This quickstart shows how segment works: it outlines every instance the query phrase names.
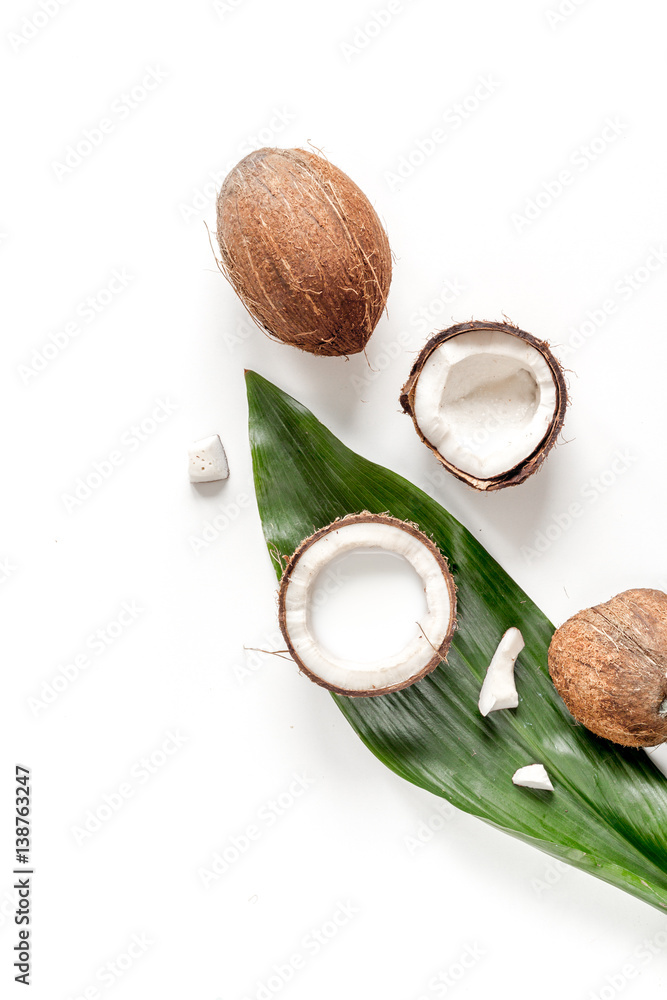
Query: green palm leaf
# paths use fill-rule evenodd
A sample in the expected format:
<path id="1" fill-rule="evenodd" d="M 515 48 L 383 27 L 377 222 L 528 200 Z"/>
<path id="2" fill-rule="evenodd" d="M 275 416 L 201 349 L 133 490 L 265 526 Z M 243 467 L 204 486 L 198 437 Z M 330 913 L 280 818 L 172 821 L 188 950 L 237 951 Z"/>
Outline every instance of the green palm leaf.
<path id="1" fill-rule="evenodd" d="M 667 909 L 667 782 L 642 751 L 626 750 L 599 739 L 574 722 L 555 691 L 547 672 L 547 651 L 554 626 L 457 519 L 427 495 L 401 477 L 351 452 L 303 406 L 254 372 L 247 375 L 251 442 L 256 491 L 265 537 L 279 576 L 283 560 L 313 531 L 346 514 L 366 510 L 416 522 L 448 558 L 458 589 L 458 627 L 448 659 L 426 678 L 401 692 L 374 698 L 335 698 L 342 712 L 369 749 L 397 774 L 555 857 L 598 876 L 663 910 Z M 481 716 L 476 705 L 486 668 L 504 631 L 513 625 L 521 629 L 526 645 L 516 665 L 519 708 Z M 536 761 L 545 764 L 556 791 L 541 792 L 513 786 L 511 778 L 517 768 Z"/>

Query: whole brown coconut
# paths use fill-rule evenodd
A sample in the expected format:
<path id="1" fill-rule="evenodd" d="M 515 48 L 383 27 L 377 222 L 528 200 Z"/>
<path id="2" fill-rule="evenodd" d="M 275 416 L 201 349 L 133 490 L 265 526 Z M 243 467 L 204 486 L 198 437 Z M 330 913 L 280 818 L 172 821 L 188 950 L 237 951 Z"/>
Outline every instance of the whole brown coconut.
<path id="1" fill-rule="evenodd" d="M 549 669 L 555 685 L 569 710 L 576 719 L 596 734 L 623 745 L 635 747 L 652 746 L 667 741 L 667 594 L 657 590 L 635 589 L 621 593 L 606 603 L 581 611 L 564 623 L 553 636 L 548 655 Z"/>
<path id="2" fill-rule="evenodd" d="M 316 355 L 341 356 L 362 352 L 385 307 L 391 279 L 392 265 L 388 238 L 369 200 L 347 175 L 324 158 L 306 150 L 263 148 L 243 158 L 226 177 L 217 199 L 217 234 L 224 272 L 256 322 L 279 340 Z"/>

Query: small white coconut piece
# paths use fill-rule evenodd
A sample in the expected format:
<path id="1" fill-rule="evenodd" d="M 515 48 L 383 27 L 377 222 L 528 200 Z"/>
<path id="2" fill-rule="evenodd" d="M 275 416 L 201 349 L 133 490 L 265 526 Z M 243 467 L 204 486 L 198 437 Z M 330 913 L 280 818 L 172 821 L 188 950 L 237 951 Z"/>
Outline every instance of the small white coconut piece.
<path id="1" fill-rule="evenodd" d="M 555 790 L 546 770 L 542 764 L 537 763 L 525 766 L 517 770 L 513 776 L 512 780 L 515 785 L 535 789 L 550 791 Z"/>
<path id="2" fill-rule="evenodd" d="M 213 435 L 195 442 L 188 448 L 189 476 L 190 481 L 194 483 L 212 482 L 227 479 L 229 475 L 229 469 L 225 451 L 219 435 Z"/>
<path id="3" fill-rule="evenodd" d="M 493 490 L 522 482 L 537 469 L 555 442 L 562 426 L 567 402 L 567 394 L 562 370 L 546 343 L 507 323 L 471 322 L 455 326 L 436 335 L 423 348 L 402 391 L 401 405 L 411 416 L 419 436 L 446 468 L 460 479 L 479 490 Z"/>
<path id="4" fill-rule="evenodd" d="M 653 763 L 663 774 L 667 776 L 667 742 L 656 746 L 644 748 Z"/>
<path id="5" fill-rule="evenodd" d="M 335 692 L 351 696 L 372 696 L 399 690 L 422 678 L 446 658 L 455 626 L 455 586 L 445 558 L 430 539 L 414 525 L 389 516 L 365 512 L 340 519 L 314 533 L 299 546 L 287 564 L 281 581 L 279 595 L 279 623 L 290 654 L 301 670 L 315 682 Z M 417 573 L 423 584 L 427 612 L 415 625 L 414 635 L 400 651 L 370 662 L 355 661 L 353 650 L 349 658 L 335 656 L 318 642 L 312 623 L 311 607 L 319 575 L 334 559 L 352 551 L 382 550 L 404 558 Z"/>
<path id="6" fill-rule="evenodd" d="M 518 707 L 519 701 L 514 675 L 515 661 L 525 645 L 523 637 L 519 629 L 512 627 L 504 633 L 489 665 L 479 696 L 479 710 L 482 715 L 486 716 L 493 711 Z"/>

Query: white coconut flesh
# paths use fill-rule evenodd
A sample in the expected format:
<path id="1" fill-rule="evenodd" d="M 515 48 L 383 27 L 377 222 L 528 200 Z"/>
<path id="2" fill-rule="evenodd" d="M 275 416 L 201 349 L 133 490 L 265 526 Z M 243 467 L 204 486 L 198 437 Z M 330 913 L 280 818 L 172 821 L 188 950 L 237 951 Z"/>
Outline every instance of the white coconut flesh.
<path id="1" fill-rule="evenodd" d="M 644 749 L 654 764 L 663 774 L 667 776 L 667 742 L 659 745 L 651 747 L 645 747 Z"/>
<path id="2" fill-rule="evenodd" d="M 523 637 L 519 629 L 512 627 L 505 632 L 493 656 L 487 671 L 480 693 L 478 706 L 481 714 L 486 717 L 490 712 L 517 707 L 519 703 L 514 674 L 515 662 L 525 645 Z"/>
<path id="3" fill-rule="evenodd" d="M 292 568 L 283 594 L 284 624 L 295 654 L 307 670 L 329 687 L 353 693 L 378 691 L 405 684 L 420 675 L 432 660 L 453 628 L 453 612 L 450 582 L 433 550 L 416 536 L 395 525 L 378 522 L 356 522 L 332 529 L 304 549 Z M 390 552 L 404 559 L 420 578 L 424 591 L 425 611 L 414 625 L 414 633 L 407 643 L 394 653 L 372 660 L 356 658 L 354 649 L 347 658 L 334 654 L 319 641 L 313 625 L 313 598 L 321 589 L 322 575 L 335 559 L 350 552 Z"/>
<path id="4" fill-rule="evenodd" d="M 416 622 L 422 621 L 427 609 L 423 584 L 418 574 L 406 559 L 386 550 L 365 548 L 353 550 L 335 557 L 318 575 L 310 593 L 310 618 L 311 630 L 320 647 L 335 657 L 347 658 L 353 650 L 355 662 L 360 665 L 389 656 L 402 649 L 413 637 Z"/>
<path id="5" fill-rule="evenodd" d="M 557 392 L 551 369 L 541 353 L 522 338 L 501 331 L 482 330 L 459 334 L 443 342 L 429 355 L 418 377 L 414 398 L 414 415 L 422 434 L 451 466 L 478 479 L 489 479 L 507 472 L 523 462 L 537 449 L 549 430 L 556 412 Z"/>
<path id="6" fill-rule="evenodd" d="M 538 790 L 553 791 L 554 787 L 544 765 L 537 763 L 519 768 L 514 774 L 512 780 L 515 785 Z"/>

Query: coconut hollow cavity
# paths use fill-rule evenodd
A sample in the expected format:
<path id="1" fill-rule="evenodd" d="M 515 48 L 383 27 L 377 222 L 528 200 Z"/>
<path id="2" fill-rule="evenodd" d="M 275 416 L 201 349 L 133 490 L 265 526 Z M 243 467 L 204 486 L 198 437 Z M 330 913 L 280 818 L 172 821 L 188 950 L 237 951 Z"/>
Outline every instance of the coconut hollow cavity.
<path id="1" fill-rule="evenodd" d="M 563 424 L 567 402 L 567 392 L 562 369 L 546 343 L 510 324 L 478 321 L 456 325 L 438 334 L 429 341 L 418 356 L 400 397 L 402 408 L 411 416 L 418 435 L 446 469 L 459 479 L 482 491 L 490 491 L 521 483 L 537 470 L 556 441 Z"/>
<path id="2" fill-rule="evenodd" d="M 624 746 L 654 747 L 667 741 L 667 595 L 660 591 L 648 589 L 636 589 L 621 593 L 606 603 L 581 611 L 568 620 L 555 632 L 550 645 L 548 659 L 550 673 L 556 687 L 572 716 L 596 734 Z"/>
<path id="3" fill-rule="evenodd" d="M 433 670 L 446 657 L 455 627 L 456 596 L 454 582 L 446 560 L 433 543 L 414 525 L 389 516 L 364 512 L 342 518 L 316 532 L 301 544 L 290 559 L 282 576 L 279 593 L 279 624 L 290 653 L 301 670 L 313 681 L 337 693 L 352 696 L 369 696 L 385 694 L 409 686 Z M 312 624 L 312 600 L 319 574 L 337 557 L 352 552 L 370 550 L 387 552 L 404 558 L 422 580 L 427 611 L 415 625 L 414 637 L 396 654 L 365 663 L 333 655 L 317 641 Z"/>
<path id="4" fill-rule="evenodd" d="M 310 353 L 331 356 L 345 356 L 362 352 L 385 308 L 393 269 L 388 237 L 372 205 L 356 184 L 342 171 L 322 157 L 302 149 L 263 148 L 249 154 L 234 167 L 225 180 L 217 200 L 217 233 L 222 269 L 256 323 L 275 338 Z"/>

